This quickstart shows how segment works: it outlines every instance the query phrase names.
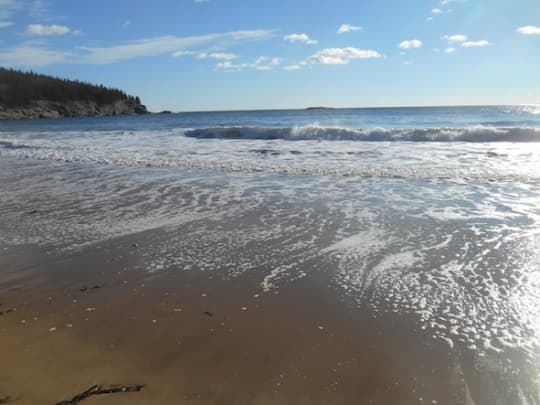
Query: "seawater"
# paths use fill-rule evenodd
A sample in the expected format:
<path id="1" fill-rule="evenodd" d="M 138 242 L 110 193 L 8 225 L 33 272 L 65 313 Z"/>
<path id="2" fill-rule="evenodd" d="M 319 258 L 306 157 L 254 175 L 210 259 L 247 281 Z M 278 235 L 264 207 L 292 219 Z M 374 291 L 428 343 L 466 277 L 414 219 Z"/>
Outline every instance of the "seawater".
<path id="1" fill-rule="evenodd" d="M 167 230 L 169 237 L 148 247 L 143 258 L 148 272 L 182 268 L 218 273 L 226 277 L 240 277 L 253 271 L 260 275 L 260 290 L 267 293 L 320 273 L 327 274 L 344 298 L 378 316 L 389 314 L 413 319 L 413 326 L 447 345 L 449 350 L 514 361 L 516 373 L 537 376 L 540 339 L 540 106 L 500 106 L 492 107 L 450 107 L 184 113 L 165 115 L 0 122 L 0 164 L 2 228 L 0 246 L 3 250 L 28 244 L 71 251 L 116 237 L 158 228 Z M 539 399 L 533 376 L 522 397 L 533 402 Z"/>

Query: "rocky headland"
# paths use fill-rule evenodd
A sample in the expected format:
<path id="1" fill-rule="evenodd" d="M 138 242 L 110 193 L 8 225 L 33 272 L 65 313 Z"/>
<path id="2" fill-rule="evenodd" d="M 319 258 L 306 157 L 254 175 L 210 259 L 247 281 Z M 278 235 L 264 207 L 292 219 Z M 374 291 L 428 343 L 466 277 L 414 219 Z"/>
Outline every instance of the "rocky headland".
<path id="1" fill-rule="evenodd" d="M 147 110 L 138 97 L 130 96 L 120 90 L 73 80 L 62 79 L 30 72 L 24 72 L 8 69 L 0 68 L 0 119 L 23 119 L 46 118 L 77 117 L 108 116 L 134 114 L 146 114 Z"/>

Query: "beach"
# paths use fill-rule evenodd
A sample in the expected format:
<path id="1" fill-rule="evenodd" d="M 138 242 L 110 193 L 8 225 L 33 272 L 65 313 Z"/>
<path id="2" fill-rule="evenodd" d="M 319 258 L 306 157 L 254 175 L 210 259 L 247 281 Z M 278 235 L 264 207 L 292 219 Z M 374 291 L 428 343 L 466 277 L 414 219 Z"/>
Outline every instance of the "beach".
<path id="1" fill-rule="evenodd" d="M 14 397 L 16 403 L 52 403 L 69 398 L 95 384 L 146 385 L 141 392 L 112 395 L 92 400 L 96 403 L 194 403 L 365 403 L 463 403 L 477 385 L 463 386 L 464 373 L 478 374 L 468 361 L 452 354 L 444 342 L 436 342 L 424 333 L 410 330 L 406 324 L 390 316 L 376 319 L 338 299 L 335 292 L 328 291 L 324 277 L 265 294 L 253 279 L 219 280 L 198 273 L 173 270 L 164 274 L 150 276 L 137 268 L 139 253 L 130 245 L 134 239 L 141 245 L 150 243 L 156 233 L 151 233 L 117 241 L 75 256 L 53 259 L 38 272 L 46 271 L 48 276 L 36 284 L 36 273 L 2 285 L 12 293 L 4 294 L 3 308 L 12 307 L 17 311 L 2 316 L 2 354 L 3 363 L 9 365 L 9 373 L 3 376 L 0 393 Z M 440 367 L 447 363 L 455 367 Z"/>
<path id="2" fill-rule="evenodd" d="M 142 255 L 158 241 L 167 240 L 170 235 L 159 229 L 109 241 L 78 252 L 57 255 L 27 249 L 2 256 L 3 278 L 2 310 L 15 309 L 1 317 L 1 358 L 7 367 L 0 384 L 0 392 L 20 403 L 53 403 L 70 398 L 95 384 L 144 385 L 142 392 L 111 395 L 93 399 L 88 403 L 161 403 L 165 404 L 232 403 L 260 404 L 291 403 L 307 404 L 388 403 L 517 403 L 518 394 L 535 398 L 536 390 L 534 368 L 515 373 L 510 366 L 522 363 L 520 358 L 509 359 L 491 354 L 480 356 L 469 350 L 454 350 L 442 339 L 433 339 L 432 332 L 423 330 L 413 316 L 405 317 L 388 312 L 378 316 L 345 298 L 331 287 L 332 279 L 324 272 L 274 290 L 264 291 L 257 273 L 235 278 L 224 277 L 219 271 L 209 273 L 186 269 L 181 264 L 157 273 L 147 273 Z M 246 253 L 232 249 L 231 255 Z"/>
<path id="3" fill-rule="evenodd" d="M 80 403 L 203 404 L 538 404 L 539 290 L 538 186 L 535 166 L 540 159 L 536 143 L 483 142 L 488 130 L 460 130 L 483 138 L 481 142 L 443 140 L 399 141 L 365 141 L 359 130 L 327 129 L 320 125 L 305 128 L 237 131 L 233 139 L 224 138 L 217 129 L 180 130 L 168 128 L 175 119 L 211 121 L 212 116 L 173 117 L 160 117 L 12 124 L 0 136 L 0 357 L 4 366 L 0 376 L 0 401 L 17 404 L 56 403 L 70 399 L 93 386 L 143 387 L 140 391 L 95 395 Z M 275 120 L 276 111 L 260 115 L 263 122 Z M 285 133 L 302 139 L 276 139 L 276 133 Z M 449 130 L 436 129 L 433 136 L 448 136 Z M 341 111 L 312 112 L 329 115 L 331 120 Z M 251 112 L 241 119 L 250 124 Z"/>

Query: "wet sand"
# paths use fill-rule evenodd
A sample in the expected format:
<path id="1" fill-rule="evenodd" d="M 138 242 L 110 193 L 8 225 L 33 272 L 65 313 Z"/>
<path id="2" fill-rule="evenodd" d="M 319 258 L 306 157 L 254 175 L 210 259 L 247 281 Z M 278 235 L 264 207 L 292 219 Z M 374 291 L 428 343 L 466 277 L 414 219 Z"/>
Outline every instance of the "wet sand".
<path id="1" fill-rule="evenodd" d="M 512 384 L 510 375 L 502 379 L 486 377 L 486 365 L 492 368 L 487 374 L 501 374 L 501 364 L 478 360 L 451 350 L 445 343 L 411 327 L 407 319 L 392 316 L 374 317 L 337 294 L 323 274 L 283 286 L 279 290 L 263 292 L 255 275 L 223 280 L 214 273 L 184 270 L 181 266 L 150 274 L 140 264 L 141 248 L 167 235 L 152 231 L 92 246 L 81 252 L 53 256 L 23 248 L 0 256 L 1 276 L 0 356 L 3 365 L 0 380 L 0 397 L 9 397 L 17 404 L 46 404 L 68 399 L 95 384 L 146 385 L 141 392 L 106 395 L 88 399 L 83 403 L 126 404 L 347 404 L 355 403 L 406 404 L 512 403 L 505 400 L 506 391 Z"/>
<path id="2" fill-rule="evenodd" d="M 86 165 L 0 158 L 0 360 L 0 403 L 52 404 L 69 399 L 95 385 L 145 385 L 141 392 L 93 396 L 81 404 L 529 404 L 540 403 L 538 356 L 538 271 L 540 238 L 535 233 L 536 190 L 529 200 L 532 207 L 513 207 L 502 198 L 498 211 L 474 206 L 502 194 L 513 201 L 525 191 L 502 185 L 436 183 L 419 181 L 346 179 L 263 175 L 239 175 Z"/>

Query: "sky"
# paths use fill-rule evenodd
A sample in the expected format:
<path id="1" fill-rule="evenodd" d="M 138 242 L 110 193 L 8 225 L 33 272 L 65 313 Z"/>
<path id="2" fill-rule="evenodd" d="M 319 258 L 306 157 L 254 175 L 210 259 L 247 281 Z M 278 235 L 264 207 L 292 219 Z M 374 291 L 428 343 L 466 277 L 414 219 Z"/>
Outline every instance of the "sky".
<path id="1" fill-rule="evenodd" d="M 0 0 L 0 66 L 29 70 L 121 88 L 130 94 L 139 96 L 151 111 L 169 110 L 184 111 L 299 108 L 311 106 L 347 107 L 500 104 L 540 104 L 540 0 L 243 0 Z"/>

